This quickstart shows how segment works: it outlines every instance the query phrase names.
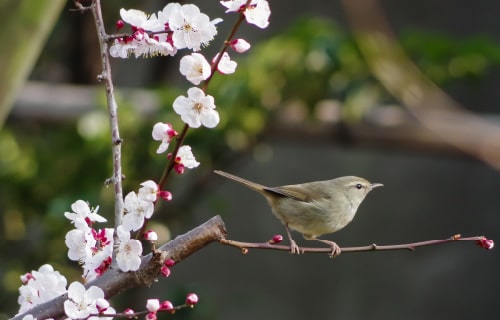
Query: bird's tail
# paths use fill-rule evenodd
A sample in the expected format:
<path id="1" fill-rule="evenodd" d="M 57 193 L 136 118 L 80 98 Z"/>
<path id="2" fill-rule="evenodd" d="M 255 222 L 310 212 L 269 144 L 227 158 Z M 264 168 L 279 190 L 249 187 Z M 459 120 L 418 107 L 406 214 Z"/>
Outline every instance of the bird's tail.
<path id="1" fill-rule="evenodd" d="M 233 180 L 246 186 L 255 191 L 262 193 L 266 188 L 265 186 L 259 184 L 242 178 L 228 173 L 223 171 L 218 170 L 214 170 L 214 173 L 218 174 L 229 179 Z"/>

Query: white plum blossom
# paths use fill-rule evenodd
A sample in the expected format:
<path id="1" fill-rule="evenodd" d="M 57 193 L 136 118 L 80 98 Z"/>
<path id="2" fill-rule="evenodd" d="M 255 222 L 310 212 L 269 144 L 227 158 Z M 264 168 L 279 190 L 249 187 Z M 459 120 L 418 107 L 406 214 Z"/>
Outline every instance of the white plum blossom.
<path id="1" fill-rule="evenodd" d="M 245 0 L 222 0 L 224 1 L 220 1 L 220 2 L 223 6 L 227 8 L 226 13 L 231 12 L 237 12 L 241 11 L 244 7 L 247 1 Z"/>
<path id="2" fill-rule="evenodd" d="M 173 56 L 177 53 L 177 49 L 172 44 L 168 42 L 166 34 L 161 34 L 151 37 L 146 33 L 144 37 L 144 41 L 139 42 L 134 50 L 134 54 L 137 59 L 141 56 L 149 57 L 160 56 L 166 56 L 170 55 Z"/>
<path id="3" fill-rule="evenodd" d="M 188 90 L 188 97 L 182 96 L 177 97 L 173 103 L 173 108 L 176 113 L 180 115 L 182 120 L 191 127 L 196 128 L 200 127 L 202 125 L 208 128 L 214 128 L 218 124 L 220 120 L 218 112 L 215 109 L 214 99 L 211 95 L 206 95 L 200 88 L 193 87 Z"/>
<path id="4" fill-rule="evenodd" d="M 109 51 L 112 57 L 123 58 L 127 58 L 133 54 L 137 58 L 143 56 L 148 57 L 160 55 L 175 55 L 178 49 L 188 48 L 198 52 L 201 47 L 211 41 L 217 33 L 216 24 L 222 20 L 218 19 L 210 21 L 209 17 L 201 12 L 196 6 L 191 4 L 181 5 L 178 3 L 168 3 L 163 10 L 155 14 L 149 15 L 142 11 L 134 9 L 127 10 L 121 9 L 120 14 L 123 21 L 131 25 L 134 32 L 132 36 L 126 36 L 115 40 Z"/>
<path id="5" fill-rule="evenodd" d="M 231 74 L 235 72 L 238 63 L 230 59 L 228 52 L 224 52 L 217 66 L 217 69 L 220 73 L 225 74 Z M 218 55 L 218 54 L 214 57 L 213 62 L 217 61 Z"/>
<path id="6" fill-rule="evenodd" d="M 122 8 L 121 10 L 120 8 L 120 15 L 122 20 L 127 23 L 137 28 L 140 28 L 145 29 L 143 25 L 147 23 L 148 17 L 146 13 L 142 11 L 134 9 L 130 9 L 128 10 Z"/>
<path id="7" fill-rule="evenodd" d="M 69 231 L 66 235 L 65 243 L 68 248 L 68 258 L 72 260 L 77 261 L 82 265 L 83 271 L 83 277 L 88 281 L 93 280 L 104 273 L 108 269 L 113 251 L 113 228 L 107 228 L 98 231 L 91 229 L 86 231 L 75 229 Z"/>
<path id="8" fill-rule="evenodd" d="M 136 29 L 141 29 L 153 32 L 157 32 L 165 30 L 166 17 L 158 17 L 154 14 L 148 16 L 147 14 L 140 10 L 132 9 L 127 10 L 122 8 L 120 11 L 120 15 L 123 21 L 131 25 Z"/>
<path id="9" fill-rule="evenodd" d="M 245 18 L 248 23 L 253 24 L 262 29 L 266 28 L 269 24 L 269 18 L 271 13 L 270 9 L 269 4 L 266 0 L 256 0 L 251 2 L 251 7 L 246 9 L 244 14 Z"/>
<path id="10" fill-rule="evenodd" d="M 124 272 L 131 271 L 135 271 L 139 269 L 141 263 L 142 245 L 140 241 L 134 239 L 130 239 L 130 233 L 121 226 L 117 226 L 117 233 L 119 241 L 116 257 L 116 262 L 120 270 Z"/>
<path id="11" fill-rule="evenodd" d="M 112 253 L 113 243 L 113 228 L 107 228 L 97 230 L 91 227 L 91 222 L 103 222 L 107 220 L 96 214 L 97 208 L 92 211 L 86 202 L 79 200 L 72 205 L 73 213 L 66 212 L 64 215 L 74 223 L 75 229 L 68 231 L 65 237 L 65 243 L 68 248 L 68 258 L 79 262 L 84 270 L 83 277 L 89 281 L 94 279 L 98 276 L 103 274 L 109 268 Z"/>
<path id="12" fill-rule="evenodd" d="M 187 55 L 183 57 L 180 61 L 180 66 L 179 70 L 182 75 L 186 76 L 187 80 L 196 85 L 200 85 L 201 81 L 205 80 L 209 77 L 211 73 L 211 69 L 210 65 L 203 55 L 198 53 L 192 53 L 191 55 Z"/>
<path id="13" fill-rule="evenodd" d="M 33 270 L 30 274 L 21 277 L 28 280 L 22 282 L 24 283 L 19 289 L 19 293 L 18 302 L 20 306 L 19 313 L 24 313 L 35 306 L 48 301 L 66 292 L 66 288 L 67 282 L 66 278 L 57 271 L 49 264 L 44 264 L 37 271 Z"/>
<path id="14" fill-rule="evenodd" d="M 154 125 L 152 133 L 152 136 L 154 140 L 161 141 L 161 143 L 156 152 L 159 154 L 165 152 L 168 148 L 170 142 L 173 138 L 173 137 L 177 136 L 177 132 L 173 129 L 172 125 L 168 123 L 163 123 L 159 122 Z"/>
<path id="15" fill-rule="evenodd" d="M 78 261 L 83 264 L 88 259 L 93 256 L 93 249 L 95 246 L 97 241 L 95 239 L 92 233 L 90 228 L 87 230 L 75 229 L 71 230 L 66 234 L 65 239 L 65 243 L 68 248 L 68 258 L 74 261 Z"/>
<path id="16" fill-rule="evenodd" d="M 104 299 L 104 293 L 102 289 L 96 286 L 91 286 L 88 290 L 79 282 L 72 282 L 68 288 L 68 299 L 64 303 L 64 310 L 66 315 L 71 319 L 97 319 L 97 317 L 93 317 L 87 318 L 92 314 L 96 314 L 100 312 L 95 302 L 99 299 Z"/>
<path id="17" fill-rule="evenodd" d="M 193 154 L 190 146 L 185 145 L 180 147 L 174 161 L 174 168 L 177 173 L 182 174 L 184 173 L 186 167 L 190 169 L 198 167 L 200 163 L 196 160 Z M 168 157 L 172 156 L 170 153 Z"/>
<path id="18" fill-rule="evenodd" d="M 111 57 L 124 59 L 129 57 L 130 53 L 133 53 L 135 49 L 138 45 L 131 42 L 133 41 L 127 42 L 122 39 L 115 39 L 115 41 L 109 50 L 110 54 Z"/>
<path id="19" fill-rule="evenodd" d="M 107 245 L 101 250 L 97 252 L 92 256 L 88 258 L 82 266 L 83 268 L 83 278 L 87 281 L 91 281 L 102 275 L 108 268 L 111 263 L 112 259 L 112 253 L 113 245 Z M 113 236 L 113 228 L 107 228 L 110 232 L 109 236 L 111 240 Z"/>
<path id="20" fill-rule="evenodd" d="M 150 202 L 155 202 L 157 198 L 158 192 L 158 186 L 155 182 L 151 180 L 147 180 L 147 181 L 141 183 L 141 188 L 139 188 L 138 195 L 142 200 Z"/>
<path id="21" fill-rule="evenodd" d="M 239 53 L 243 53 L 250 49 L 251 48 L 251 44 L 245 40 L 240 38 L 241 39 L 235 39 L 230 42 L 230 45 L 233 50 Z"/>
<path id="22" fill-rule="evenodd" d="M 177 49 L 168 40 L 168 36 L 165 34 L 158 34 L 151 37 L 140 28 L 140 31 L 136 31 L 133 37 L 120 38 L 115 40 L 109 51 L 111 56 L 117 58 L 127 58 L 133 54 L 137 58 L 142 56 L 147 57 L 174 55 L 177 53 Z"/>
<path id="23" fill-rule="evenodd" d="M 123 218 L 122 224 L 125 230 L 129 231 L 131 230 L 136 231 L 140 229 L 143 225 L 145 219 L 149 219 L 152 215 L 154 210 L 153 202 L 146 201 L 141 198 L 134 192 L 129 192 L 125 198 L 124 201 L 125 214 Z"/>
<path id="24" fill-rule="evenodd" d="M 72 204 L 71 208 L 74 212 L 64 212 L 65 217 L 72 221 L 76 228 L 80 229 L 84 229 L 94 222 L 104 222 L 108 221 L 103 217 L 96 213 L 99 209 L 98 205 L 95 209 L 91 210 L 88 203 L 82 200 L 78 200 Z"/>
<path id="25" fill-rule="evenodd" d="M 164 8 L 163 12 L 164 16 L 168 18 L 168 26 L 173 33 L 172 38 L 174 46 L 179 49 L 187 48 L 195 51 L 199 51 L 202 45 L 207 45 L 214 37 L 217 33 L 217 30 L 215 26 L 220 20 L 210 21 L 209 17 L 205 14 L 201 13 L 198 7 L 192 4 L 181 5 L 177 3 L 170 3 Z"/>
<path id="26" fill-rule="evenodd" d="M 268 1 L 266 0 L 252 0 L 246 9 L 245 7 L 247 0 L 229 0 L 227 1 L 219 1 L 223 6 L 227 8 L 226 12 L 238 12 L 244 9 L 243 13 L 247 22 L 255 25 L 260 28 L 266 28 L 269 24 L 269 18 L 271 13 Z"/>
<path id="27" fill-rule="evenodd" d="M 192 152 L 192 150 L 190 146 L 185 145 L 180 147 L 178 151 L 177 156 L 176 163 L 177 161 L 180 163 L 185 167 L 190 169 L 198 167 L 200 163 L 196 160 Z"/>

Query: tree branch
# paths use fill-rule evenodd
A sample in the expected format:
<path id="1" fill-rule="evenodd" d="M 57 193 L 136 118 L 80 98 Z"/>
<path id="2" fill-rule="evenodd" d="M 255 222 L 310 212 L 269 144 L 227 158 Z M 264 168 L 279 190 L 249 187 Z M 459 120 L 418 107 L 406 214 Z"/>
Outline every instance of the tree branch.
<path id="1" fill-rule="evenodd" d="M 98 81 L 104 81 L 106 89 L 106 93 L 111 133 L 112 147 L 112 154 L 113 170 L 112 181 L 114 188 L 114 194 L 115 198 L 114 205 L 115 210 L 114 215 L 114 227 L 115 233 L 114 237 L 115 243 L 118 243 L 116 233 L 117 227 L 122 224 L 122 220 L 124 209 L 124 205 L 122 185 L 121 147 L 122 141 L 120 134 L 118 122 L 118 106 L 115 98 L 113 81 L 112 77 L 111 66 L 108 53 L 109 47 L 107 40 L 107 36 L 102 15 L 100 0 L 95 0 L 91 6 L 94 19 L 99 40 L 101 60 L 103 72 L 97 77 Z"/>
<path id="2" fill-rule="evenodd" d="M 163 245 L 153 252 L 143 257 L 141 266 L 139 270 L 135 272 L 122 272 L 117 269 L 110 269 L 105 274 L 93 281 L 86 284 L 86 288 L 93 286 L 98 286 L 103 290 L 106 298 L 108 299 L 122 292 L 138 287 L 149 286 L 159 278 L 160 274 L 160 269 L 163 265 L 166 259 L 171 259 L 178 263 L 214 241 L 219 241 L 225 238 L 227 233 L 223 221 L 220 216 L 215 216 L 203 224 L 172 240 Z M 25 315 L 30 314 L 35 318 L 40 319 L 55 318 L 53 319 L 66 318 L 63 305 L 65 300 L 67 300 L 67 293 L 43 304 L 37 306 L 23 314 L 18 315 L 10 320 L 21 320 Z"/>
<path id="3" fill-rule="evenodd" d="M 478 245 L 484 248 L 489 249 L 493 248 L 493 242 L 483 236 L 476 236 L 463 238 L 458 234 L 448 238 L 439 240 L 431 240 L 406 244 L 386 245 L 381 245 L 381 246 L 374 244 L 358 247 L 349 247 L 341 248 L 341 253 L 357 252 L 376 251 L 399 250 L 409 250 L 413 251 L 418 247 L 442 244 L 459 241 L 473 241 Z M 259 243 L 243 242 L 225 239 L 220 239 L 219 242 L 225 245 L 236 247 L 241 249 L 243 254 L 248 253 L 248 248 L 267 249 L 274 250 L 291 251 L 290 246 L 274 244 L 270 242 Z M 300 247 L 300 251 L 303 253 L 331 253 L 332 249 L 331 247 L 320 248 L 306 247 Z M 491 245 L 487 243 L 491 241 Z"/>

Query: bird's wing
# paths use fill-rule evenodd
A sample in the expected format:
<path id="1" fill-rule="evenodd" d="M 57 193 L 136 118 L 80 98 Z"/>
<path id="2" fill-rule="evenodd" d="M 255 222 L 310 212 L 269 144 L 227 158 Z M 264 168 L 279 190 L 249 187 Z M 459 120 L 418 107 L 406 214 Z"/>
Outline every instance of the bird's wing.
<path id="1" fill-rule="evenodd" d="M 291 185 L 279 187 L 265 187 L 264 190 L 283 196 L 295 199 L 296 200 L 304 202 L 310 202 L 317 199 L 322 198 L 327 198 L 331 196 L 324 191 L 324 187 L 320 186 L 318 182 L 314 183 L 309 183 L 301 185 Z M 304 188 L 304 185 L 307 185 L 307 188 Z"/>

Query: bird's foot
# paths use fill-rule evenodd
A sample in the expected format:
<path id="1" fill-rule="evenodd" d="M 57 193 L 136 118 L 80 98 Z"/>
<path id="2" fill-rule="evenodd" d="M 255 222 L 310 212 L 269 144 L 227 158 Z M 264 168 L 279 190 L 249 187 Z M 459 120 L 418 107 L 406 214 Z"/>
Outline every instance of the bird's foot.
<path id="1" fill-rule="evenodd" d="M 329 245 L 330 246 L 332 250 L 329 254 L 330 258 L 334 258 L 340 255 L 341 251 L 341 249 L 335 242 L 327 240 L 319 239 L 315 239 L 317 240 L 324 243 Z"/>
<path id="2" fill-rule="evenodd" d="M 302 253 L 299 247 L 293 239 L 290 239 L 290 252 L 293 254 L 300 254 Z"/>
<path id="3" fill-rule="evenodd" d="M 334 242 L 331 242 L 331 246 L 332 250 L 330 254 L 329 255 L 330 258 L 334 258 L 340 255 L 341 254 L 341 250 L 339 246 Z"/>

